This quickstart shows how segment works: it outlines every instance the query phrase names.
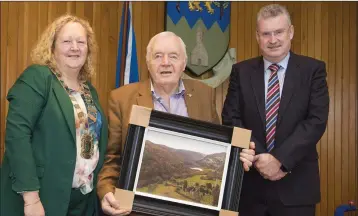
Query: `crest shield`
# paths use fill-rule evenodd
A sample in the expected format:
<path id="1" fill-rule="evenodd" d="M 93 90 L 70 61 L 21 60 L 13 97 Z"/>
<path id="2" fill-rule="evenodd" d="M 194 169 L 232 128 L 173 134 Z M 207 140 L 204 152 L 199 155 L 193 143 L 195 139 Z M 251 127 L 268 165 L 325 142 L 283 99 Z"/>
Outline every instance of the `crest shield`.
<path id="1" fill-rule="evenodd" d="M 228 49 L 230 33 L 230 15 L 231 7 L 230 2 L 222 1 L 183 1 L 173 2 L 166 2 L 166 23 L 165 27 L 167 31 L 173 32 L 182 38 L 185 44 L 188 57 L 187 69 L 196 75 L 199 76 L 211 69 L 223 58 Z"/>

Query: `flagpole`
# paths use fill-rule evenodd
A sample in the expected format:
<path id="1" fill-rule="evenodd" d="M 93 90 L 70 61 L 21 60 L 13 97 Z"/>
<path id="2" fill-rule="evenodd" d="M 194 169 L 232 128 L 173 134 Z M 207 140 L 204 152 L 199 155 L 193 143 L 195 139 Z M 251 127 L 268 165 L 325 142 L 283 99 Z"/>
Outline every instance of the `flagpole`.
<path id="1" fill-rule="evenodd" d="M 127 28 L 128 30 L 128 20 L 129 6 L 129 2 L 124 0 L 123 5 L 124 3 L 123 7 L 122 22 L 124 23 L 123 28 L 122 34 L 123 37 L 121 54 L 120 76 L 120 86 L 123 86 L 124 84 L 124 76 L 126 61 L 126 57 L 127 47 L 126 45 L 128 41 Z"/>

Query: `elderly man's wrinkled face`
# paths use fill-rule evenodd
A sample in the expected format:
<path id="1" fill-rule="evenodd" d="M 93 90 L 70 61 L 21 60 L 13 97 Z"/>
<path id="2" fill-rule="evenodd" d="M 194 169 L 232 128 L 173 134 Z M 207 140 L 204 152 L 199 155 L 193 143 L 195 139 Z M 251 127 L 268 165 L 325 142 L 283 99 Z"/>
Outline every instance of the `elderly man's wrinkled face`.
<path id="1" fill-rule="evenodd" d="M 76 22 L 70 22 L 63 26 L 63 27 L 59 32 L 56 39 L 55 44 L 54 53 L 54 57 L 59 68 L 60 69 L 75 69 L 80 70 L 85 63 L 87 56 L 88 51 L 86 30 L 84 28 L 80 23 Z"/>
<path id="2" fill-rule="evenodd" d="M 160 85 L 177 84 L 184 70 L 186 65 L 186 61 L 184 51 L 182 47 L 178 38 L 174 36 L 158 36 L 155 40 L 151 48 L 149 58 L 147 62 L 148 69 L 153 83 Z"/>
<path id="3" fill-rule="evenodd" d="M 287 16 L 283 15 L 275 17 L 264 19 L 259 20 L 257 24 L 257 33 L 256 37 L 263 57 L 268 60 L 274 63 L 277 63 L 283 59 L 288 53 L 291 47 L 291 41 L 294 34 L 294 30 L 293 26 L 289 24 Z"/>

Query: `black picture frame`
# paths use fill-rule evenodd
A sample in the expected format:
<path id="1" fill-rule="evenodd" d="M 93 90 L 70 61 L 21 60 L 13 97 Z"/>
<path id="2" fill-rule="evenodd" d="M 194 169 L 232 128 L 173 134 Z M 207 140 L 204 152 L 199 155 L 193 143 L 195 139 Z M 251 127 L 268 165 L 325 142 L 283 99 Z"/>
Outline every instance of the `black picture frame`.
<path id="1" fill-rule="evenodd" d="M 231 144 L 233 132 L 233 127 L 225 126 L 203 121 L 193 119 L 163 112 L 152 110 L 150 115 L 149 126 L 153 127 L 200 137 L 214 140 Z M 174 216 L 218 216 L 220 212 L 215 210 L 158 199 L 137 195 L 135 194 L 132 211 L 139 215 Z M 141 149 L 146 127 L 129 124 L 127 136 L 124 149 L 121 160 L 121 170 L 119 179 L 116 187 L 125 190 L 133 191 L 135 182 Z M 239 155 L 242 148 L 231 146 L 230 156 L 228 165 L 225 185 L 221 209 L 238 212 L 242 181 L 244 173 L 243 164 L 239 159 Z"/>

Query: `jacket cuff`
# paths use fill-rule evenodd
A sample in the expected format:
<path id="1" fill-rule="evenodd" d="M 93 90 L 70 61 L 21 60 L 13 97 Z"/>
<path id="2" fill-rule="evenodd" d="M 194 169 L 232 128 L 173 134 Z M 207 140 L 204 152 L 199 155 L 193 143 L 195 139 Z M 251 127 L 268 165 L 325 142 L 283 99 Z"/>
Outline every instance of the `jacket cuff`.
<path id="1" fill-rule="evenodd" d="M 271 152 L 272 156 L 276 158 L 281 164 L 281 169 L 282 171 L 290 173 L 293 168 L 293 165 L 286 160 L 284 158 L 277 154 L 274 154 L 277 152 L 272 152 L 272 154 Z"/>
<path id="2" fill-rule="evenodd" d="M 99 198 L 100 202 L 101 202 L 104 196 L 109 192 L 110 192 L 114 193 L 115 191 L 115 187 L 111 185 L 107 185 L 103 186 L 97 187 L 97 194 Z"/>
<path id="3" fill-rule="evenodd" d="M 11 178 L 12 182 L 12 190 L 16 192 L 16 193 L 20 193 L 30 191 L 39 191 L 40 187 L 39 181 L 37 177 L 33 177 L 28 179 L 27 178 L 25 182 L 21 180 L 12 172 L 11 171 L 9 177 Z"/>

